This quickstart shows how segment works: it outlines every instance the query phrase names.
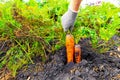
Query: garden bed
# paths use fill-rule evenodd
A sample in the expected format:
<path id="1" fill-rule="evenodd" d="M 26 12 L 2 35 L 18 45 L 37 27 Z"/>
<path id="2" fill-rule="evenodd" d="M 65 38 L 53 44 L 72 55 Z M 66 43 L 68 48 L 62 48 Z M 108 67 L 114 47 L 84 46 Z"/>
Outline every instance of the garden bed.
<path id="1" fill-rule="evenodd" d="M 30 64 L 27 68 L 26 70 L 26 67 L 23 67 L 23 69 L 19 71 L 15 79 L 16 80 L 119 80 L 120 78 L 120 52 L 116 49 L 119 49 L 115 46 L 111 47 L 111 49 L 105 53 L 103 54 L 95 53 L 88 42 L 89 42 L 89 39 L 82 39 L 79 43 L 82 47 L 82 61 L 80 63 L 76 64 L 72 63 L 68 64 L 66 64 L 66 51 L 65 47 L 61 48 L 60 50 L 56 51 L 54 55 L 50 55 L 48 60 L 47 60 L 45 64 L 41 63 L 42 62 L 37 62 L 34 64 Z M 116 39 L 120 39 L 118 36 L 117 38 L 113 38 Z"/>

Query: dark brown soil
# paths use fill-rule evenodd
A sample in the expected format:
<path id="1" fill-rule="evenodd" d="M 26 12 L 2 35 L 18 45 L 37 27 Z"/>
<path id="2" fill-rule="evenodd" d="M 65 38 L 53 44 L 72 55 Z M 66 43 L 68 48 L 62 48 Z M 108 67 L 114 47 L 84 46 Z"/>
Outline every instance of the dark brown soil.
<path id="1" fill-rule="evenodd" d="M 24 68 L 19 71 L 15 79 L 16 80 L 120 80 L 120 52 L 118 51 L 117 50 L 117 46 L 112 46 L 110 50 L 103 54 L 95 53 L 93 49 L 91 49 L 91 47 L 89 43 L 89 39 L 84 39 L 79 42 L 80 46 L 81 44 L 82 54 L 82 61 L 80 63 L 76 64 L 74 63 L 66 64 L 66 51 L 65 47 L 61 48 L 60 50 L 56 51 L 54 55 L 50 55 L 48 60 L 47 60 L 45 64 L 44 64 L 40 62 L 36 62 L 38 63 L 28 65 L 28 69 Z"/>

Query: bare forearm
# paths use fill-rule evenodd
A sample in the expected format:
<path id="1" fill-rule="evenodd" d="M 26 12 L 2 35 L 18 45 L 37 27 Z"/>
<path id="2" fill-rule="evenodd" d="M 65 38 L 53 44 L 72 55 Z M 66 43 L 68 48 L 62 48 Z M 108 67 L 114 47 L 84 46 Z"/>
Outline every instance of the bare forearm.
<path id="1" fill-rule="evenodd" d="M 70 4 L 70 8 L 75 11 L 78 11 L 79 10 L 79 6 L 80 6 L 82 0 L 71 0 Z"/>

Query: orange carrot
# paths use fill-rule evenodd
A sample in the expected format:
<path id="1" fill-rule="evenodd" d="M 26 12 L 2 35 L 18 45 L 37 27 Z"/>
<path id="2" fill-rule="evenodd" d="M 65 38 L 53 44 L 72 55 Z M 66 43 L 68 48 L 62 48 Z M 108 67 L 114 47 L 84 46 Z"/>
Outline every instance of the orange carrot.
<path id="1" fill-rule="evenodd" d="M 81 48 L 79 44 L 78 44 L 76 45 L 75 46 L 75 62 L 78 63 L 81 61 Z"/>
<path id="2" fill-rule="evenodd" d="M 73 62 L 74 49 L 74 39 L 72 35 L 71 34 L 67 34 L 66 37 L 66 46 L 67 58 L 67 63 L 72 62 Z"/>

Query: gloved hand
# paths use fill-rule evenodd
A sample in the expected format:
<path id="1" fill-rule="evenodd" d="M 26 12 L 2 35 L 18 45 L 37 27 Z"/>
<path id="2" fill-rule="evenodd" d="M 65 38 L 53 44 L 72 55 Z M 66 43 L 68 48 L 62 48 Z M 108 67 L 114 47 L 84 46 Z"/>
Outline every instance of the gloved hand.
<path id="1" fill-rule="evenodd" d="M 65 32 L 68 30 L 72 30 L 74 28 L 74 24 L 76 17 L 78 13 L 71 10 L 71 9 L 67 9 L 69 10 L 63 15 L 61 19 L 62 25 L 63 28 Z"/>

